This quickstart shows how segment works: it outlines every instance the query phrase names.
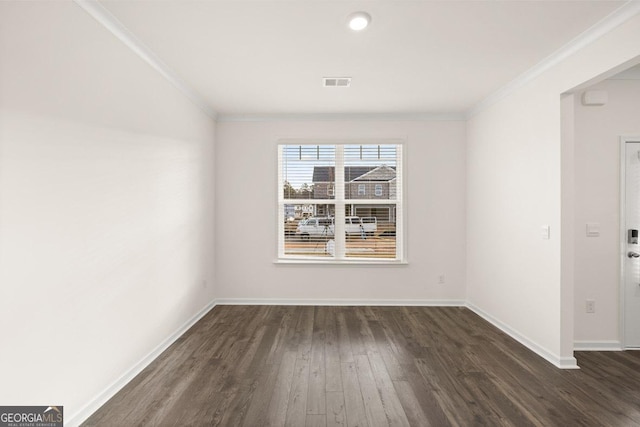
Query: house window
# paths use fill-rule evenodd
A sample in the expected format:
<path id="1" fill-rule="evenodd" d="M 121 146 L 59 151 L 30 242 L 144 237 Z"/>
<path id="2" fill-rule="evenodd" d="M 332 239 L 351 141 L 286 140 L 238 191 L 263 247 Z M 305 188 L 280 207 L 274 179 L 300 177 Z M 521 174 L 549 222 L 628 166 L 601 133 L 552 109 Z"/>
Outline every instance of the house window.
<path id="1" fill-rule="evenodd" d="M 302 142 L 280 142 L 278 151 L 278 259 L 315 262 L 370 263 L 398 262 L 404 260 L 403 238 L 402 144 L 392 141 L 365 144 Z M 309 218 L 291 217 L 295 205 L 307 207 L 310 214 Z"/>

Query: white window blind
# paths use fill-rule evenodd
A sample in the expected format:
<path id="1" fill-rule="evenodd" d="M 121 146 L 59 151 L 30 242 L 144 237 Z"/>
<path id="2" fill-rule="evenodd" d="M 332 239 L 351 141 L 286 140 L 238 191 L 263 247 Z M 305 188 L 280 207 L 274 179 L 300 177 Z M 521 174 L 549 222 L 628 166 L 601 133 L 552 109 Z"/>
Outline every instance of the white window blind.
<path id="1" fill-rule="evenodd" d="M 278 144 L 278 255 L 279 259 L 310 260 L 322 260 L 346 262 L 386 262 L 403 260 L 403 202 L 402 145 L 397 143 L 339 144 L 295 142 Z"/>

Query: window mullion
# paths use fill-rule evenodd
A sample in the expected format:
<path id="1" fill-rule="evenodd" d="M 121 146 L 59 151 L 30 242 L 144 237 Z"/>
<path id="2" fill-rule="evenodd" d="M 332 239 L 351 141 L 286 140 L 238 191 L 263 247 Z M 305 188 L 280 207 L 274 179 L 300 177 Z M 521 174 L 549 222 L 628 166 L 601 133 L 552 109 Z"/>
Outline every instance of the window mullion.
<path id="1" fill-rule="evenodd" d="M 345 177 L 344 158 L 344 146 L 341 144 L 337 144 L 335 154 L 335 185 L 334 189 L 335 199 L 335 214 L 334 223 L 335 231 L 334 235 L 336 247 L 336 251 L 335 255 L 337 259 L 344 259 L 346 252 L 345 225 L 345 185 L 344 181 Z"/>
<path id="2" fill-rule="evenodd" d="M 404 174 L 403 172 L 404 168 L 403 159 L 404 161 L 403 146 L 399 144 L 396 148 L 396 167 L 399 172 L 396 176 L 396 215 L 400 215 L 399 220 L 396 216 L 396 259 L 404 259 L 405 253 L 406 243 L 404 239 L 404 227 L 406 216 L 406 211 L 404 203 L 404 182 L 403 178 Z"/>
<path id="3" fill-rule="evenodd" d="M 278 214 L 277 212 L 278 220 L 278 236 L 284 236 L 284 223 L 285 219 L 284 208 L 284 185 L 283 164 L 285 163 L 283 146 L 279 145 L 278 148 L 278 160 L 277 179 L 278 181 L 277 186 Z M 283 257 L 285 252 L 284 241 L 279 240 L 277 245 L 278 257 Z"/>

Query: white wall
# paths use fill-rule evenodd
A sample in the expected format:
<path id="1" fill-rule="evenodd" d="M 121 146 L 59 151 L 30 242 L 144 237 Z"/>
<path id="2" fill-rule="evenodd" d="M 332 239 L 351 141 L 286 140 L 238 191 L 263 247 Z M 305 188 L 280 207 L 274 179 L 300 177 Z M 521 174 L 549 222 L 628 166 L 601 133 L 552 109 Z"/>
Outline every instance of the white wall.
<path id="1" fill-rule="evenodd" d="M 468 302 L 557 365 L 573 365 L 573 298 L 562 298 L 563 286 L 574 286 L 561 281 L 561 263 L 573 263 L 573 258 L 563 251 L 560 243 L 561 229 L 561 113 L 560 94 L 640 55 L 640 48 L 634 41 L 640 39 L 640 16 L 635 16 L 543 73 L 472 117 L 468 122 L 467 219 L 468 244 L 467 261 Z M 551 225 L 551 240 L 542 240 L 540 234 L 541 225 Z"/>
<path id="2" fill-rule="evenodd" d="M 216 142 L 217 204 L 216 208 L 217 298 L 258 300 L 271 299 L 382 301 L 396 300 L 431 301 L 464 301 L 465 292 L 465 124 L 456 121 L 421 122 L 349 121 L 279 121 L 275 122 L 218 122 Z M 277 178 L 277 141 L 282 138 L 354 139 L 359 138 L 402 138 L 406 140 L 408 191 L 408 265 L 395 267 L 359 266 L 308 266 L 275 265 L 277 238 Z M 436 284 L 439 273 L 446 276 L 446 284 Z"/>
<path id="3" fill-rule="evenodd" d="M 620 271 L 619 252 L 620 168 L 619 139 L 621 135 L 640 135 L 640 80 L 605 80 L 588 89 L 606 90 L 610 99 L 605 106 L 583 106 L 579 95 L 575 98 L 575 184 L 576 205 L 575 214 L 576 231 L 575 236 L 576 259 L 575 268 L 575 340 L 581 345 L 615 343 L 620 341 L 619 328 L 619 281 Z M 586 223 L 598 223 L 600 227 L 600 237 L 586 237 Z M 595 300 L 597 312 L 588 315 L 585 309 L 586 299 Z"/>
<path id="4" fill-rule="evenodd" d="M 0 2 L 0 228 L 0 329 L 3 335 L 0 356 L 0 402 L 4 405 L 63 404 L 67 421 L 213 300 L 213 145 L 216 125 L 163 79 L 72 2 Z"/>
<path id="5" fill-rule="evenodd" d="M 560 261 L 559 228 L 560 192 L 559 144 L 554 150 L 554 139 L 560 128 L 558 106 L 547 108 L 548 104 L 559 103 L 559 93 L 546 100 L 544 94 L 523 91 L 473 118 L 469 123 L 468 174 L 468 265 L 467 276 L 469 303 L 523 335 L 530 338 L 528 330 L 542 331 L 538 344 L 543 349 L 552 349 L 559 341 L 559 271 Z M 541 228 L 549 224 L 551 240 L 541 239 Z"/>

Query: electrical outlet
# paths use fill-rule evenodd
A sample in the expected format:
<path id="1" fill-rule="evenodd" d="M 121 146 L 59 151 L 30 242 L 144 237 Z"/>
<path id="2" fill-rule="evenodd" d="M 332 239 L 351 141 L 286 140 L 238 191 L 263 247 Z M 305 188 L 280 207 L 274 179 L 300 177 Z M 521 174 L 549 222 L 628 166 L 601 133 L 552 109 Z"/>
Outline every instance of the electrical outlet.
<path id="1" fill-rule="evenodd" d="M 593 300 L 586 300 L 586 313 L 595 313 L 595 301 Z"/>
<path id="2" fill-rule="evenodd" d="M 446 275 L 442 274 L 438 276 L 438 282 L 436 283 L 440 284 L 444 284 L 445 282 L 445 276 Z"/>

